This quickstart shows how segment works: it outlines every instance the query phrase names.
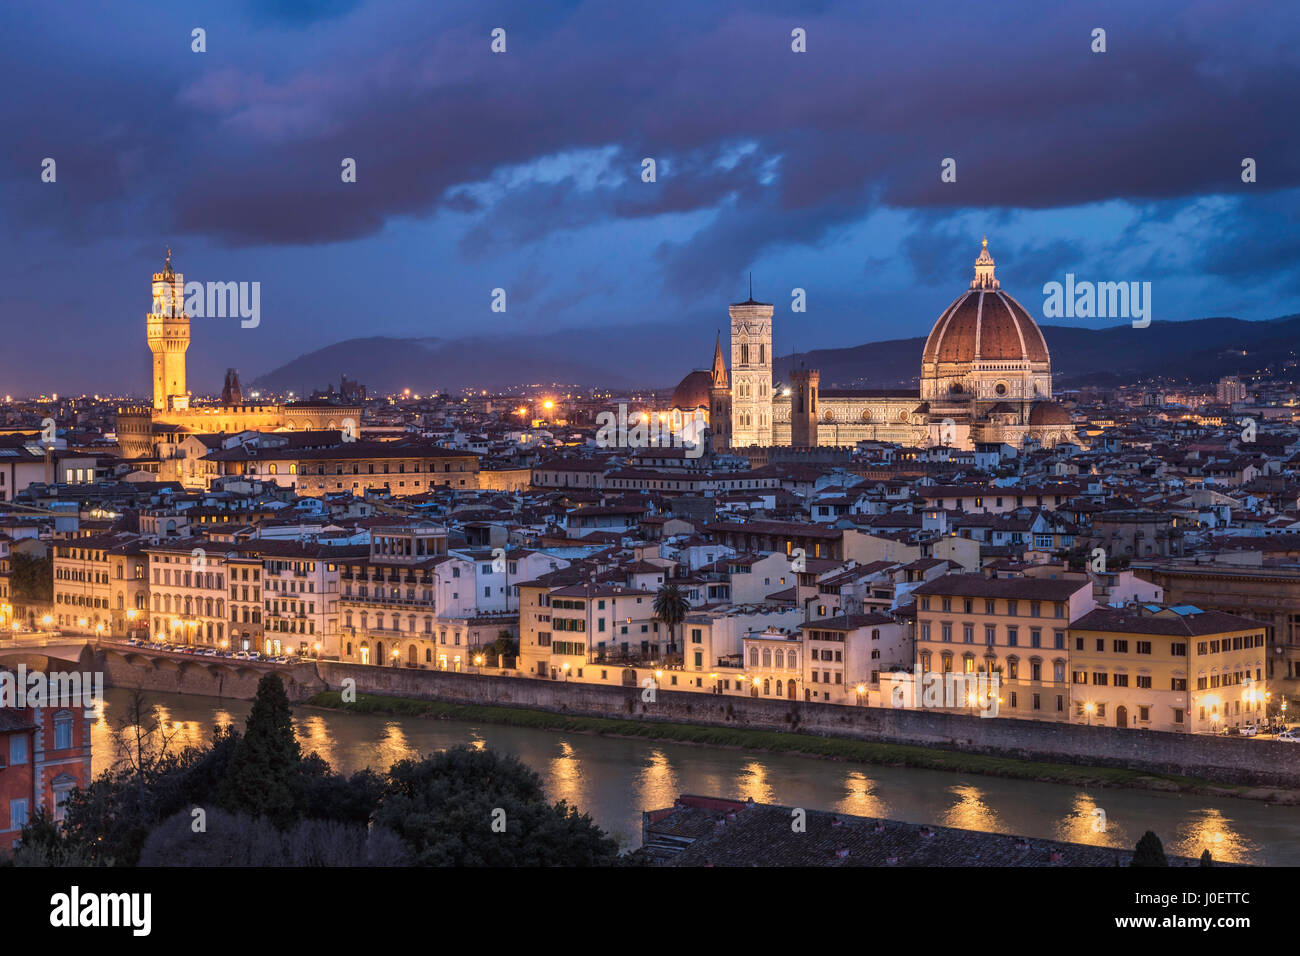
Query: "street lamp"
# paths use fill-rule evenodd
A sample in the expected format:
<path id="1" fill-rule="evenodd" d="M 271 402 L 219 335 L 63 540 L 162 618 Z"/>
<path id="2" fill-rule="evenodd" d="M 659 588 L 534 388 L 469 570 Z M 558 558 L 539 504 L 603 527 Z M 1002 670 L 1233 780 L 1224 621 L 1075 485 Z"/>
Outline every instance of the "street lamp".
<path id="1" fill-rule="evenodd" d="M 1091 717 L 1096 708 L 1095 702 L 1089 701 L 1085 703 L 1084 707 L 1087 717 L 1087 725 L 1090 726 Z"/>
<path id="2" fill-rule="evenodd" d="M 567 682 L 569 678 L 570 667 L 570 663 L 566 662 L 562 664 L 562 670 L 564 674 L 565 680 Z"/>
<path id="3" fill-rule="evenodd" d="M 860 682 L 856 687 L 857 702 L 858 706 L 862 706 L 866 693 L 866 686 Z"/>

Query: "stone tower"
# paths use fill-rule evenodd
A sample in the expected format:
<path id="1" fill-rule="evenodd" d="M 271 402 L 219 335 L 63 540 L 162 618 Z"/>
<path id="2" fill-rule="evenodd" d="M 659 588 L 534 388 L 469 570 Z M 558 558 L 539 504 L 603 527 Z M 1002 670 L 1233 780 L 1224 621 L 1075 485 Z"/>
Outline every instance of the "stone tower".
<path id="1" fill-rule="evenodd" d="M 152 275 L 153 309 L 147 317 L 147 334 L 149 347 L 153 355 L 153 408 L 157 411 L 188 409 L 188 394 L 186 386 L 186 363 L 185 354 L 190 341 L 190 321 L 184 310 L 184 276 L 173 271 L 168 250 L 164 271 Z"/>
<path id="2" fill-rule="evenodd" d="M 768 446 L 772 445 L 772 305 L 753 300 L 751 279 L 750 296 L 746 301 L 732 304 L 729 309 L 731 321 L 732 448 L 743 448 L 751 445 Z"/>
<path id="3" fill-rule="evenodd" d="M 241 387 L 237 370 L 233 368 L 227 368 L 221 396 L 223 406 L 238 406 L 244 404 Z"/>
<path id="4" fill-rule="evenodd" d="M 791 371 L 791 446 L 809 448 L 818 446 L 818 432 L 819 370 L 800 369 Z"/>
<path id="5" fill-rule="evenodd" d="M 715 353 L 712 369 L 712 387 L 710 393 L 710 412 L 709 419 L 712 436 L 712 445 L 715 451 L 724 452 L 731 450 L 732 394 L 725 361 L 721 346 L 719 333 L 715 346 Z"/>

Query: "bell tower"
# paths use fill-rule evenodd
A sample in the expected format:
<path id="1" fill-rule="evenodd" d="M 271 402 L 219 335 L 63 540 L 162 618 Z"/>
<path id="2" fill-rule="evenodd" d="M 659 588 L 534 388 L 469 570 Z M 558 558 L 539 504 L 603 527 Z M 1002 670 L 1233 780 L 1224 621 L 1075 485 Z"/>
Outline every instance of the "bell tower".
<path id="1" fill-rule="evenodd" d="M 157 412 L 188 409 L 188 393 L 186 389 L 186 353 L 190 340 L 190 321 L 184 310 L 184 276 L 173 271 L 168 248 L 164 270 L 152 276 L 153 307 L 147 318 L 147 334 L 149 347 L 153 355 L 153 407 Z"/>
<path id="2" fill-rule="evenodd" d="M 737 449 L 753 445 L 768 446 L 772 445 L 772 327 L 773 305 L 753 299 L 751 276 L 750 295 L 746 301 L 730 305 L 732 410 L 731 445 Z"/>

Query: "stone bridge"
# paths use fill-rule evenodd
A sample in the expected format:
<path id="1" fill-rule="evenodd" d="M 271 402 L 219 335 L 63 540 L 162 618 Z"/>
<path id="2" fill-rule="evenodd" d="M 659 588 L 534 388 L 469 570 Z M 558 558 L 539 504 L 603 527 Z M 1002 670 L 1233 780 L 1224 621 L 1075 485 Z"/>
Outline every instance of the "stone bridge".
<path id="1" fill-rule="evenodd" d="M 140 688 L 148 691 L 193 694 L 246 700 L 255 697 L 258 682 L 267 673 L 279 673 L 290 701 L 302 700 L 328 688 L 318 673 L 314 662 L 287 664 L 187 654 L 100 640 L 83 648 L 77 670 L 104 670 L 106 687 Z"/>

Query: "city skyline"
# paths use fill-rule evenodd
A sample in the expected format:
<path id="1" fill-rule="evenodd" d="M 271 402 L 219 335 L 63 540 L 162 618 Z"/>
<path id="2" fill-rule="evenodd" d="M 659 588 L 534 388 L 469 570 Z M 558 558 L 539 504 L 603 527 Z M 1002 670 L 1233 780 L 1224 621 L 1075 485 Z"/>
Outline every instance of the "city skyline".
<path id="1" fill-rule="evenodd" d="M 250 381 L 304 352 L 358 336 L 527 338 L 570 329 L 575 356 L 598 364 L 611 327 L 663 330 L 628 361 L 645 383 L 669 385 L 684 373 L 678 340 L 707 342 L 753 270 L 762 297 L 789 319 L 790 289 L 806 289 L 809 322 L 772 342 L 775 354 L 923 335 L 965 275 L 971 242 L 994 237 L 1006 283 L 1041 323 L 1042 286 L 1069 273 L 1094 281 L 1151 281 L 1156 321 L 1222 315 L 1264 320 L 1297 312 L 1294 215 L 1300 203 L 1294 131 L 1277 125 L 1300 70 L 1288 32 L 1263 18 L 1243 24 L 1227 5 L 1046 11 L 1025 3 L 979 17 L 941 16 L 916 24 L 889 10 L 865 21 L 844 6 L 628 12 L 616 31 L 587 5 L 541 11 L 510 3 L 470 13 L 341 2 L 309 17 L 277 4 L 222 11 L 103 14 L 88 7 L 54 26 L 24 4 L 5 10 L 6 32 L 25 41 L 0 69 L 17 93 L 0 111 L 13 139 L 0 167 L 0 192 L 8 221 L 3 319 L 23 366 L 7 368 L 6 392 L 137 390 L 150 363 L 134 332 L 148 305 L 145 283 L 169 243 L 188 274 L 201 281 L 261 282 L 263 322 L 255 329 L 213 319 L 194 358 L 196 391 L 212 391 L 229 365 Z M 48 341 L 51 327 L 64 338 L 97 342 L 94 355 Z M 1258 182 L 1241 182 L 1242 157 L 1258 162 Z M 356 158 L 357 182 L 340 182 L 340 161 Z M 641 182 L 643 158 L 657 159 L 657 182 Z M 507 52 L 492 54 L 490 32 L 506 29 Z M 507 312 L 490 311 L 492 289 L 506 289 Z M 1094 28 L 1107 29 L 1107 52 L 1090 50 Z M 791 30 L 806 30 L 807 53 L 791 51 Z M 943 159 L 956 159 L 956 182 L 941 182 Z M 41 182 L 44 158 L 57 160 L 57 180 Z M 191 51 L 193 28 L 206 30 L 206 52 Z M 1005 49 L 998 71 L 987 67 L 986 49 Z M 1115 323 L 1074 318 L 1081 328 Z"/>

